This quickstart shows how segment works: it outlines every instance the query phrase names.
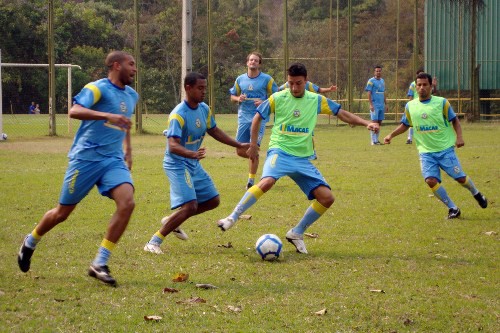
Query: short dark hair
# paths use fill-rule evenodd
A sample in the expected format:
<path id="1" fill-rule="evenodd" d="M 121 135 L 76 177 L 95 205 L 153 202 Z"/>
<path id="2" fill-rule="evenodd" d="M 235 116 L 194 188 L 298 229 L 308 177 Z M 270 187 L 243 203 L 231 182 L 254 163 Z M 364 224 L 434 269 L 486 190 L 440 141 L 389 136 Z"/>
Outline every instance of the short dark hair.
<path id="1" fill-rule="evenodd" d="M 416 79 L 427 79 L 430 85 L 432 85 L 432 76 L 430 74 L 423 72 L 419 73 L 416 77 Z"/>
<path id="2" fill-rule="evenodd" d="M 105 60 L 105 66 L 110 70 L 115 62 L 121 63 L 128 57 L 133 57 L 129 53 L 122 51 L 111 51 L 107 56 Z"/>
<path id="3" fill-rule="evenodd" d="M 305 66 L 301 63 L 294 63 L 289 67 L 287 72 L 289 76 L 302 76 L 307 77 L 307 70 Z"/>
<path id="4" fill-rule="evenodd" d="M 193 86 L 196 84 L 197 80 L 205 80 L 206 78 L 201 73 L 195 72 L 191 72 L 187 74 L 184 79 L 184 87 L 188 86 Z"/>
<path id="5" fill-rule="evenodd" d="M 378 65 L 375 65 L 374 68 L 375 69 L 379 68 L 382 69 L 382 66 Z"/>
<path id="6" fill-rule="evenodd" d="M 416 76 L 417 75 L 421 73 L 425 72 L 423 68 L 419 68 L 416 72 Z"/>

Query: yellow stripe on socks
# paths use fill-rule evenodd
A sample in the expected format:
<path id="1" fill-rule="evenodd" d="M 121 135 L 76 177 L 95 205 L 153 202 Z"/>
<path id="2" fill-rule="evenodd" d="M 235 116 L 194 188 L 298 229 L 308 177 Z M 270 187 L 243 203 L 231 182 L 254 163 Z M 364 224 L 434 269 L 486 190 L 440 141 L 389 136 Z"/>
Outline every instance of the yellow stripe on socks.
<path id="1" fill-rule="evenodd" d="M 104 240 L 101 243 L 101 247 L 102 247 L 112 252 L 116 244 L 106 239 L 102 239 Z"/>
<path id="2" fill-rule="evenodd" d="M 320 215 L 324 214 L 328 209 L 329 208 L 325 207 L 316 200 L 314 200 L 311 205 L 311 208 Z"/>

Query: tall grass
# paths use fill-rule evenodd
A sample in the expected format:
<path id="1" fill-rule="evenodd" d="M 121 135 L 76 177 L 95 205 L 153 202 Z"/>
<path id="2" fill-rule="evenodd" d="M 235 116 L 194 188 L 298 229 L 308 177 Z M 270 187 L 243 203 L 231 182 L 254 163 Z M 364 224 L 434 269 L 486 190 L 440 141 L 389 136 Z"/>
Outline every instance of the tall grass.
<path id="1" fill-rule="evenodd" d="M 56 205 L 67 161 L 66 154 L 72 142 L 70 137 L 26 137 L 0 142 L 0 332 L 44 331 L 49 332 L 104 331 L 111 332 L 499 332 L 500 275 L 498 266 L 500 213 L 498 209 L 500 126 L 463 124 L 466 146 L 457 151 L 463 167 L 490 201 L 488 209 L 481 209 L 467 190 L 443 174 L 443 184 L 464 213 L 460 220 L 446 220 L 447 208 L 434 198 L 420 176 L 418 157 L 414 146 L 405 144 L 405 136 L 396 137 L 391 145 L 369 146 L 369 132 L 359 127 L 335 126 L 336 120 L 321 119 L 315 138 L 319 159 L 315 162 L 332 187 L 336 201 L 330 210 L 307 231 L 320 234 L 318 239 L 305 239 L 310 255 L 299 255 L 289 243 L 284 244 L 284 258 L 274 264 L 260 260 L 253 247 L 258 237 L 265 233 L 275 233 L 283 239 L 287 230 L 297 222 L 310 203 L 290 179 L 282 179 L 249 210 L 252 220 L 241 220 L 229 231 L 222 234 L 215 224 L 218 218 L 227 216 L 243 194 L 247 173 L 247 162 L 235 156 L 234 150 L 206 137 L 208 156 L 202 163 L 213 179 L 221 195 L 221 204 L 219 208 L 188 220 L 182 227 L 191 238 L 184 242 L 168 235 L 163 247 L 165 254 L 158 256 L 142 251 L 143 246 L 158 228 L 161 217 L 170 213 L 168 183 L 161 166 L 165 138 L 158 135 L 133 136 L 136 209 L 128 228 L 113 254 L 109 265 L 120 286 L 114 290 L 86 276 L 87 267 L 93 258 L 114 208 L 111 200 L 99 196 L 96 189 L 81 203 L 70 218 L 43 237 L 34 255 L 30 272 L 21 274 L 16 263 L 17 251 L 24 236 L 31 231 L 45 211 Z M 217 116 L 218 126 L 234 136 L 235 116 Z M 179 272 L 189 273 L 189 281 L 181 283 L 171 282 Z M 197 289 L 196 283 L 211 283 L 219 288 L 210 290 Z M 164 317 L 160 322 L 144 321 L 145 314 Z M 195 297 L 201 297 L 206 303 L 184 302 Z M 164 287 L 176 288 L 178 293 L 162 293 Z M 393 125 L 382 127 L 382 136 L 389 132 Z M 324 316 L 314 313 L 326 308 Z"/>

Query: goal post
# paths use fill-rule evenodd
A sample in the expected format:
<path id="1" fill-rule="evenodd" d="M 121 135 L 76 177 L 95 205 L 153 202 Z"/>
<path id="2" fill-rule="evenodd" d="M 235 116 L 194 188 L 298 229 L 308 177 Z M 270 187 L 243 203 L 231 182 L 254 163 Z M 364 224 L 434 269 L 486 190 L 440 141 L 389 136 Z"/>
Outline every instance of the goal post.
<path id="1" fill-rule="evenodd" d="M 1 48 L 0 51 L 0 140 L 4 140 L 2 135 L 3 131 L 3 107 L 2 84 L 2 68 L 7 67 L 49 67 L 49 64 L 40 64 L 18 63 L 3 63 L 1 56 Z M 72 101 L 72 68 L 82 69 L 79 65 L 69 64 L 55 64 L 55 67 L 60 67 L 67 68 L 67 88 L 68 111 L 71 107 Z M 68 133 L 72 132 L 71 131 L 71 123 L 68 115 Z"/>

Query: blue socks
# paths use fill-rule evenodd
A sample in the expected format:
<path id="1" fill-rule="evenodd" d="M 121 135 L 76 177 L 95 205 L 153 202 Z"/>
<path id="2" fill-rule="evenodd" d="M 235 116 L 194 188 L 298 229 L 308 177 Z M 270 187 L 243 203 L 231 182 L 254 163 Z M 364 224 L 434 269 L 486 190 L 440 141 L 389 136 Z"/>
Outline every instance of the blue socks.
<path id="1" fill-rule="evenodd" d="M 436 197 L 440 200 L 449 208 L 457 208 L 457 207 L 449 197 L 446 191 L 443 186 L 439 183 L 432 188 L 431 189 Z"/>
<path id="2" fill-rule="evenodd" d="M 318 201 L 314 200 L 310 206 L 307 209 L 304 215 L 297 225 L 292 229 L 293 232 L 299 234 L 304 234 L 305 230 L 324 214 L 328 209 L 319 203 Z"/>
<path id="3" fill-rule="evenodd" d="M 239 202 L 229 217 L 230 217 L 235 221 L 237 221 L 240 215 L 252 206 L 264 193 L 258 186 L 255 185 L 248 189 Z"/>
<path id="4" fill-rule="evenodd" d="M 108 262 L 110 256 L 116 244 L 107 240 L 108 239 L 103 239 L 101 245 L 98 250 L 96 257 L 93 262 L 93 265 L 98 266 L 106 266 Z"/>

